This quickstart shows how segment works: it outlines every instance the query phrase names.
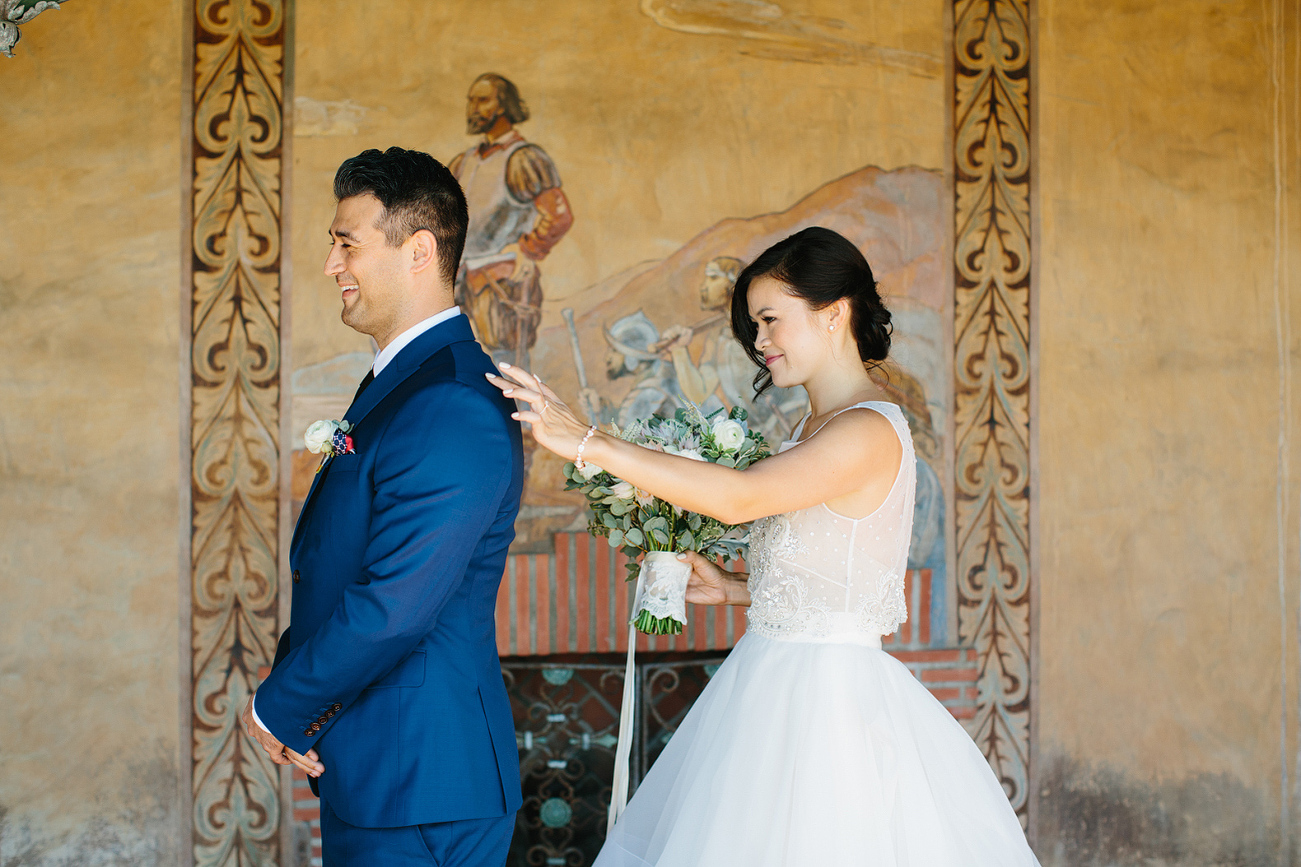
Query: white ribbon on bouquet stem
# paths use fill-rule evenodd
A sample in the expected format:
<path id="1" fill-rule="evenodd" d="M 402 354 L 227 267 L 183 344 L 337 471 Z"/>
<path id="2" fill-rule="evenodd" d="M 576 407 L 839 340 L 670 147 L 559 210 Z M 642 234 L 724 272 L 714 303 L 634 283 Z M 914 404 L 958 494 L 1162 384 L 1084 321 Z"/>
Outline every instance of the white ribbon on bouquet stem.
<path id="1" fill-rule="evenodd" d="M 608 814 L 607 837 L 627 805 L 630 776 L 630 757 L 634 725 L 635 703 L 635 656 L 637 629 L 630 621 L 629 626 L 624 683 L 619 719 L 619 727 L 615 758 L 611 798 Z M 637 576 L 630 620 L 635 621 L 643 593 L 643 580 L 646 569 L 644 563 Z"/>

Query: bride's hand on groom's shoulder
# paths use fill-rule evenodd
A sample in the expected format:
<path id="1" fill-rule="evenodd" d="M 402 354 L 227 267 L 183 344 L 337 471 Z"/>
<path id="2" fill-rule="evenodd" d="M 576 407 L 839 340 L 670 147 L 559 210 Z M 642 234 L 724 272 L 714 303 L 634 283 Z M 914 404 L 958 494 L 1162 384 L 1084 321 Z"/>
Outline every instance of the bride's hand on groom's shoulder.
<path id="1" fill-rule="evenodd" d="M 535 440 L 545 448 L 571 461 L 589 430 L 589 424 L 580 420 L 558 395 L 538 378 L 522 368 L 502 363 L 499 375 L 489 374 L 487 379 L 508 397 L 527 404 L 527 408 L 515 413 L 513 417 L 530 425 Z"/>
<path id="2" fill-rule="evenodd" d="M 714 562 L 695 552 L 684 552 L 678 556 L 691 564 L 692 570 L 686 590 L 686 601 L 693 604 L 704 605 L 748 605 L 750 600 L 744 573 L 734 573 L 720 567 Z"/>

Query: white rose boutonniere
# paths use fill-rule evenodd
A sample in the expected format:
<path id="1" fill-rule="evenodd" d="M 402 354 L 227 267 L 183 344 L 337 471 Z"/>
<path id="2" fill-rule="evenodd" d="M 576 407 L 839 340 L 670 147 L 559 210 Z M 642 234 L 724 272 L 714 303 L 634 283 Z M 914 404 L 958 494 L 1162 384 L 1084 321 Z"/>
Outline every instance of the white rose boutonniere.
<path id="1" fill-rule="evenodd" d="M 321 454 L 326 458 L 344 454 L 355 454 L 354 439 L 348 434 L 354 426 L 345 420 L 319 420 L 310 425 L 306 430 L 304 439 L 307 450 L 314 454 Z M 321 466 L 325 466 L 323 458 Z"/>
<path id="2" fill-rule="evenodd" d="M 337 422 L 329 420 L 320 420 L 311 424 L 307 429 L 305 435 L 305 445 L 308 451 L 314 454 L 320 454 L 324 446 L 329 443 L 337 426 Z"/>

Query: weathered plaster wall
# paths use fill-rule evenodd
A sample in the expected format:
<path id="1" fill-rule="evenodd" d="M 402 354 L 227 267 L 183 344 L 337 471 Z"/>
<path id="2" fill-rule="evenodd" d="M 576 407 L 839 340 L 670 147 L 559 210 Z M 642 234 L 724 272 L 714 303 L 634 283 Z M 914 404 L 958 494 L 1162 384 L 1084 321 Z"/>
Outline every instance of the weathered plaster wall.
<path id="1" fill-rule="evenodd" d="M 1039 850 L 1047 865 L 1156 864 L 1278 864 L 1281 773 L 1296 759 L 1298 473 L 1301 400 L 1291 403 L 1290 477 L 1284 487 L 1287 602 L 1280 625 L 1276 514 L 1280 360 L 1276 349 L 1274 165 L 1270 3 L 1081 3 L 1039 3 L 1039 415 Z M 1291 308 L 1288 359 L 1293 383 L 1301 381 L 1301 283 L 1294 275 L 1279 296 Z M 1301 201 L 1294 186 L 1285 202 L 1291 210 L 1290 263 L 1301 263 Z M 1287 17 L 1289 68 L 1295 61 L 1297 18 Z M 1282 159 L 1295 184 L 1298 166 L 1295 137 Z M 1295 85 L 1290 86 L 1283 123 L 1295 123 Z M 1284 695 L 1279 680 L 1285 659 L 1290 688 Z M 1290 730 L 1280 749 L 1281 716 Z"/>
<path id="2" fill-rule="evenodd" d="M 1282 772 L 1297 755 L 1298 400 L 1291 403 L 1284 628 L 1277 590 L 1276 454 L 1280 413 L 1274 289 L 1274 185 L 1269 3 L 1119 3 L 1088 6 L 1043 0 L 1037 30 L 1038 333 L 1038 847 L 1045 864 L 1278 864 Z M 0 62 L 0 307 L 8 325 L 0 352 L 0 720 L 0 864 L 176 863 L 178 855 L 177 741 L 178 319 L 182 4 L 71 4 L 28 25 L 16 60 Z M 867 165 L 945 167 L 942 78 L 888 66 L 783 64 L 781 81 L 727 36 L 688 36 L 648 22 L 634 4 L 533 4 L 475 3 L 483 19 L 466 23 L 454 4 L 380 4 L 367 17 L 334 0 L 298 7 L 293 249 L 294 368 L 367 347 L 338 322 L 335 290 L 319 272 L 334 166 L 363 147 L 401 142 L 447 157 L 464 148 L 463 97 L 472 73 L 491 68 L 516 78 L 535 114 L 522 129 L 556 158 L 579 221 L 545 266 L 552 306 L 625 266 L 674 250 L 719 217 L 777 211 L 830 177 Z M 799 11 L 846 18 L 876 43 L 940 60 L 942 4 L 807 2 Z M 765 105 L 816 91 L 835 93 L 844 115 L 843 166 L 800 128 L 768 123 Z M 562 51 L 518 68 L 521 45 L 615 45 L 601 69 L 566 67 Z M 1294 276 L 1281 293 L 1290 306 L 1291 381 L 1301 381 L 1301 291 Z M 698 91 L 658 92 L 655 71 L 669 65 L 699 71 Z M 1301 199 L 1289 190 L 1291 270 L 1301 259 Z M 632 94 L 653 93 L 656 111 L 626 114 Z M 616 161 L 594 156 L 593 136 L 620 143 Z"/>
<path id="3" fill-rule="evenodd" d="M 0 728 L 0 863 L 7 865 L 177 864 L 178 854 L 177 740 L 178 394 L 181 35 L 178 3 L 73 3 L 28 24 L 14 60 L 0 60 L 0 301 L 6 327 L 0 350 Z"/>

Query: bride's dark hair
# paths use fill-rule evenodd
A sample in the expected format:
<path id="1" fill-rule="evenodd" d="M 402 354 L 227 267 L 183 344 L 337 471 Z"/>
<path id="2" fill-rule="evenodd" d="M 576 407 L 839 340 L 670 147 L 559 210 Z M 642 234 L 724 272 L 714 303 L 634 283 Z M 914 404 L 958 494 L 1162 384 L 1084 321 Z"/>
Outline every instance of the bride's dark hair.
<path id="1" fill-rule="evenodd" d="M 783 284 L 787 293 L 803 300 L 812 310 L 822 310 L 844 297 L 850 300 L 850 322 L 862 362 L 872 368 L 888 357 L 892 334 L 891 315 L 882 302 L 869 264 L 855 245 L 841 235 L 829 229 L 815 226 L 800 231 L 769 247 L 742 271 L 736 280 L 731 302 L 731 321 L 733 334 L 759 369 L 753 382 L 757 395 L 773 385 L 762 354 L 755 347 L 758 330 L 749 313 L 747 296 L 750 284 L 757 278 L 769 275 Z"/>

